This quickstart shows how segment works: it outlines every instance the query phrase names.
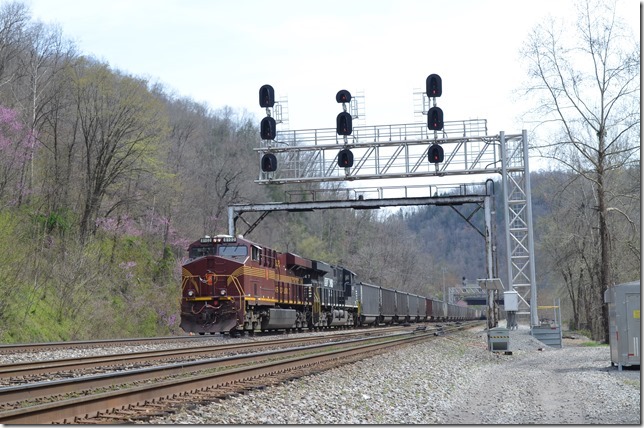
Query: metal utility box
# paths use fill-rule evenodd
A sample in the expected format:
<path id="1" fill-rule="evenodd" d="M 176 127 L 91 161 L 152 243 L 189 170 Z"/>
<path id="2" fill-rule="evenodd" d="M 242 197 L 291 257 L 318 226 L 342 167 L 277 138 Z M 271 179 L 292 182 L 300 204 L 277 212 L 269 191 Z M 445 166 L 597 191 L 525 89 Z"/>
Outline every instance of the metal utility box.
<path id="1" fill-rule="evenodd" d="M 609 337 L 611 360 L 611 365 L 617 365 L 620 371 L 623 366 L 640 366 L 640 281 L 635 281 L 608 288 L 604 295 L 604 302 L 608 305 L 609 325 Z"/>
<path id="2" fill-rule="evenodd" d="M 518 293 L 515 291 L 504 291 L 504 308 L 506 312 L 510 311 L 514 311 L 514 312 L 518 311 L 519 305 Z"/>
<path id="3" fill-rule="evenodd" d="M 488 330 L 488 351 L 509 351 L 509 329 L 501 327 L 496 327 Z"/>

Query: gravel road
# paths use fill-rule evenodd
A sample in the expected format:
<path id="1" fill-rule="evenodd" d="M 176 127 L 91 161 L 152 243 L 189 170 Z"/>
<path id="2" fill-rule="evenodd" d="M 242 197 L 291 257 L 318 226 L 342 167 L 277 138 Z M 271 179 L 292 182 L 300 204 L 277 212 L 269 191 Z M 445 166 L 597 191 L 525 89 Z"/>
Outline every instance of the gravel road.
<path id="1" fill-rule="evenodd" d="M 203 406 L 185 406 L 175 414 L 149 420 L 153 424 L 515 424 L 641 424 L 640 370 L 619 371 L 610 365 L 610 352 L 608 346 L 592 347 L 578 346 L 585 339 L 565 340 L 563 350 L 547 347 L 529 335 L 529 326 L 520 326 L 519 330 L 510 332 L 510 355 L 488 352 L 486 348 L 486 332 L 480 328 L 370 358 L 357 363 L 262 390 L 251 391 L 237 397 Z"/>

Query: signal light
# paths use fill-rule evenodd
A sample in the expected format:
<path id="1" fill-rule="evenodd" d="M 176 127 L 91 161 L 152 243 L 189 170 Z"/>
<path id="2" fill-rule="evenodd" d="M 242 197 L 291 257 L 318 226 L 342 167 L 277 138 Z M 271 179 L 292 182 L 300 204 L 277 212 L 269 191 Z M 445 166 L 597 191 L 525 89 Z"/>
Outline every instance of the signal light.
<path id="1" fill-rule="evenodd" d="M 345 111 L 338 114 L 336 121 L 336 126 L 337 134 L 345 136 L 352 134 L 352 117 L 350 113 Z"/>
<path id="2" fill-rule="evenodd" d="M 261 167 L 262 171 L 267 172 L 274 172 L 277 168 L 277 160 L 275 155 L 271 153 L 267 153 L 265 154 L 264 154 L 261 160 Z"/>
<path id="3" fill-rule="evenodd" d="M 426 80 L 426 93 L 428 97 L 440 97 L 442 93 L 442 80 L 440 76 L 436 74 L 430 74 Z"/>
<path id="4" fill-rule="evenodd" d="M 444 158 L 444 152 L 443 148 L 439 145 L 437 144 L 433 144 L 433 145 L 429 147 L 428 154 L 428 159 L 430 163 L 434 163 L 434 164 L 438 163 L 443 162 Z"/>
<path id="5" fill-rule="evenodd" d="M 428 110 L 428 126 L 427 124 L 429 130 L 442 130 L 444 125 L 443 118 L 443 110 L 438 107 L 433 107 Z"/>
<path id="6" fill-rule="evenodd" d="M 274 140 L 276 137 L 276 121 L 272 117 L 268 116 L 263 118 L 260 124 L 260 135 L 263 140 Z"/>
<path id="7" fill-rule="evenodd" d="M 275 104 L 274 89 L 271 85 L 263 85 L 259 90 L 259 101 L 260 107 L 268 108 L 272 108 Z"/>
<path id="8" fill-rule="evenodd" d="M 353 165 L 353 153 L 348 149 L 344 149 L 339 152 L 338 157 L 338 166 L 342 168 L 351 168 Z"/>
<path id="9" fill-rule="evenodd" d="M 346 103 L 350 102 L 352 97 L 351 96 L 350 92 L 346 90 L 340 90 L 336 95 L 336 101 L 339 103 Z"/>

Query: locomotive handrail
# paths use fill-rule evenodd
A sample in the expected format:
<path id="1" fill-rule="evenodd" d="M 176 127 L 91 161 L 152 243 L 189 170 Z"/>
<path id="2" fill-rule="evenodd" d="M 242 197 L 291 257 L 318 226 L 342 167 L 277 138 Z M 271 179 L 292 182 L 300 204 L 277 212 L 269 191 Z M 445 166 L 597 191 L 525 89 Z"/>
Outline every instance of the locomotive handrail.
<path id="1" fill-rule="evenodd" d="M 186 289 L 185 288 L 187 283 L 191 282 L 191 280 L 195 280 L 193 279 L 201 276 L 197 275 L 191 275 L 189 276 L 183 275 L 182 284 L 182 288 L 181 286 L 182 292 Z"/>
<path id="2" fill-rule="evenodd" d="M 231 275 L 219 275 L 215 274 L 215 278 L 213 281 L 213 285 L 219 277 L 223 279 L 226 278 L 226 286 L 229 286 L 232 282 L 232 284 L 236 289 L 237 293 L 239 297 L 239 308 L 242 312 L 242 316 L 245 316 L 245 305 L 243 305 L 243 300 L 245 296 L 241 287 L 239 280 L 235 274 L 235 276 Z M 235 296 L 232 296 L 232 301 L 235 302 L 236 300 Z M 226 297 L 231 297 L 230 295 Z"/>
<path id="3" fill-rule="evenodd" d="M 242 316 L 245 317 L 245 306 L 243 303 L 245 295 L 244 294 L 241 285 L 237 276 L 230 276 L 230 278 L 233 284 L 236 288 L 239 296 L 239 308 L 242 312 Z"/>

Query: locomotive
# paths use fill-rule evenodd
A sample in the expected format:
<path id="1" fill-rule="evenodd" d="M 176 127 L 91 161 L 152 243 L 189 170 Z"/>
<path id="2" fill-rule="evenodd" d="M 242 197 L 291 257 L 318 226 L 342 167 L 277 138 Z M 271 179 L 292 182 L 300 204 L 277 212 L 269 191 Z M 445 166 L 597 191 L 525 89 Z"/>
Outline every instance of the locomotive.
<path id="1" fill-rule="evenodd" d="M 400 291 L 358 281 L 355 273 L 344 267 L 302 257 L 290 252 L 279 252 L 238 236 L 217 235 L 203 237 L 188 246 L 188 260 L 182 267 L 181 306 L 181 327 L 185 332 L 203 334 L 227 333 L 233 336 L 257 331 L 284 330 L 290 331 L 315 330 L 336 327 L 352 327 L 437 320 L 455 320 L 478 319 L 479 311 Z"/>

